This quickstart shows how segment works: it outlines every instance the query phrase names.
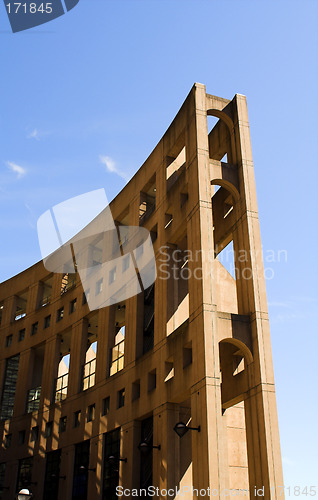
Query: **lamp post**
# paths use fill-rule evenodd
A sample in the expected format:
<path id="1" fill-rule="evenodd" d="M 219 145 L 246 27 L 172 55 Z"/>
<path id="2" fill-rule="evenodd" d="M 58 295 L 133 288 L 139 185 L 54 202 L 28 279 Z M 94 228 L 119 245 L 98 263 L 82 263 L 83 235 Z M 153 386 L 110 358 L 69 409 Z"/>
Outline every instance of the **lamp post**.
<path id="1" fill-rule="evenodd" d="M 110 455 L 109 457 L 108 455 L 107 462 L 112 466 L 118 465 L 116 464 L 121 461 L 127 463 L 127 458 L 120 458 L 113 455 Z"/>
<path id="2" fill-rule="evenodd" d="M 161 449 L 161 445 L 152 445 L 147 441 L 143 441 L 139 443 L 138 448 L 139 450 L 144 456 L 148 454 L 151 450 L 152 449 L 156 449 L 160 450 Z"/>
<path id="3" fill-rule="evenodd" d="M 33 496 L 33 495 L 28 489 L 24 488 L 20 490 L 16 497 L 17 500 L 30 500 Z"/>
<path id="4" fill-rule="evenodd" d="M 199 432 L 200 432 L 200 425 L 197 427 L 192 427 L 188 426 L 183 422 L 178 422 L 174 427 L 173 429 L 181 439 L 189 430 L 195 430 Z"/>
<path id="5" fill-rule="evenodd" d="M 90 471 L 96 472 L 96 467 L 92 468 L 89 468 L 82 465 L 82 466 L 79 467 L 79 468 L 81 472 Z"/>

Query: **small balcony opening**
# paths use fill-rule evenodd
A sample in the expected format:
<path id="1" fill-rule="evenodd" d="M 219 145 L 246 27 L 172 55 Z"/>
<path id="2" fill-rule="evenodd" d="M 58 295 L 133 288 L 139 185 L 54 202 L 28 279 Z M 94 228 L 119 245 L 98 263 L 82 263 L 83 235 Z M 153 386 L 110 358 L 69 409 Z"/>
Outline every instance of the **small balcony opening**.
<path id="1" fill-rule="evenodd" d="M 166 171 L 166 177 L 167 193 L 186 170 L 186 150 L 185 145 L 178 153 L 170 156 L 166 156 L 166 162 L 167 166 Z"/>
<path id="2" fill-rule="evenodd" d="M 14 320 L 16 321 L 21 319 L 26 316 L 26 310 L 28 294 L 27 290 L 17 295 L 16 299 L 16 308 L 14 316 Z"/>
<path id="3" fill-rule="evenodd" d="M 156 206 L 156 180 L 154 176 L 145 186 L 140 193 L 139 217 L 139 224 L 142 225 L 150 216 L 154 211 Z"/>
<path id="4" fill-rule="evenodd" d="M 143 324 L 143 354 L 144 354 L 154 348 L 154 326 L 155 304 L 155 282 L 151 286 L 144 291 L 144 301 L 143 307 L 144 305 Z"/>
<path id="5" fill-rule="evenodd" d="M 52 291 L 53 277 L 51 277 L 42 282 L 42 288 L 40 300 L 39 305 L 40 307 L 44 307 L 50 303 L 52 294 Z"/>

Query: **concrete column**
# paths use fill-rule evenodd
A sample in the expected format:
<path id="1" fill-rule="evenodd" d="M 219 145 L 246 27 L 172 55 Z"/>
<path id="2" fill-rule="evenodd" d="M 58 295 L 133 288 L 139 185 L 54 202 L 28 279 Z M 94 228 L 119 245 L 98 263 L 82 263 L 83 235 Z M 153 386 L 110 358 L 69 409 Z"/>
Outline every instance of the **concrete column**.
<path id="1" fill-rule="evenodd" d="M 121 452 L 120 454 L 121 458 L 127 458 L 127 463 L 122 462 L 120 465 L 120 483 L 123 487 L 131 490 L 135 488 L 139 488 L 140 466 L 140 453 L 137 447 L 140 441 L 140 421 L 132 421 L 122 427 Z"/>
<path id="2" fill-rule="evenodd" d="M 87 338 L 88 320 L 84 318 L 72 326 L 71 343 L 70 356 L 69 377 L 68 390 L 67 395 L 70 396 L 77 394 L 80 391 L 82 375 L 82 367 L 85 362 L 85 358 L 87 347 Z"/>
<path id="3" fill-rule="evenodd" d="M 154 426 L 153 445 L 161 445 L 161 450 L 153 449 L 153 484 L 158 486 L 160 490 L 165 489 L 174 489 L 178 486 L 180 479 L 180 473 L 179 438 L 173 429 L 174 425 L 179 421 L 179 405 L 171 403 L 166 403 L 158 408 L 154 413 Z M 164 498 L 169 498 L 169 496 L 165 496 Z"/>
<path id="4" fill-rule="evenodd" d="M 90 439 L 90 459 L 89 468 L 94 469 L 96 466 L 96 471 L 88 471 L 88 480 L 87 499 L 94 500 L 100 498 L 101 472 L 102 473 L 101 467 L 98 461 L 98 448 L 99 442 L 102 436 L 98 436 Z"/>
<path id="5" fill-rule="evenodd" d="M 43 285 L 41 282 L 37 282 L 29 287 L 28 292 L 28 296 L 26 308 L 26 313 L 27 315 L 31 312 L 35 311 L 38 307 L 41 293 Z"/>
<path id="6" fill-rule="evenodd" d="M 58 496 L 58 500 L 63 500 L 68 499 L 72 497 L 73 481 L 74 459 L 75 450 L 74 446 L 67 446 L 62 449 L 61 457 L 60 470 L 60 476 L 66 475 L 66 479 L 60 479 L 59 485 Z"/>
<path id="7" fill-rule="evenodd" d="M 100 331 L 100 326 L 98 326 L 99 335 L 98 336 L 97 359 L 97 364 L 96 383 L 102 380 L 109 376 L 110 371 L 111 361 L 110 351 L 114 344 L 115 326 L 115 309 L 114 305 L 109 307 L 100 309 L 98 323 L 102 325 L 102 331 Z"/>
<path id="8" fill-rule="evenodd" d="M 53 338 L 48 340 L 45 345 L 44 361 L 43 368 L 41 390 L 41 397 L 40 406 L 44 405 L 42 406 L 45 408 L 49 407 L 52 402 L 54 402 L 55 379 L 56 379 L 58 371 L 58 367 L 60 355 L 60 350 L 61 340 L 59 336 Z M 43 414 L 47 416 L 47 413 Z"/>
<path id="9" fill-rule="evenodd" d="M 4 302 L 3 316 L 2 319 L 1 326 L 4 326 L 14 321 L 14 317 L 16 310 L 17 301 L 17 297 L 14 295 L 12 296 L 7 298 Z"/>

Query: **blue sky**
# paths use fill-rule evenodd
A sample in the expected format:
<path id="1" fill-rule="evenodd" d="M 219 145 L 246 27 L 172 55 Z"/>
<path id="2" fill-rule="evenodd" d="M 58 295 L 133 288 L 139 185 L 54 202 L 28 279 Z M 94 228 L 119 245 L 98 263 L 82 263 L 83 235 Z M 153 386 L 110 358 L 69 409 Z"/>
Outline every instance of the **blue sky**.
<path id="1" fill-rule="evenodd" d="M 50 207 L 73 196 L 104 186 L 109 200 L 113 198 L 143 162 L 166 130 L 195 81 L 204 83 L 209 93 L 232 99 L 235 93 L 246 94 L 248 103 L 263 247 L 265 252 L 284 250 L 288 259 L 268 264 L 274 271 L 274 276 L 267 283 L 285 485 L 313 485 L 317 476 L 317 316 L 317 238 L 318 80 L 318 5 L 317 1 L 203 0 L 80 0 L 79 4 L 66 15 L 39 28 L 15 34 L 11 33 L 4 6 L 0 5 L 1 98 L 0 123 L 0 211 L 1 215 L 0 280 L 5 280 L 41 259 L 36 230 L 36 219 Z M 108 172 L 106 164 L 121 174 Z"/>

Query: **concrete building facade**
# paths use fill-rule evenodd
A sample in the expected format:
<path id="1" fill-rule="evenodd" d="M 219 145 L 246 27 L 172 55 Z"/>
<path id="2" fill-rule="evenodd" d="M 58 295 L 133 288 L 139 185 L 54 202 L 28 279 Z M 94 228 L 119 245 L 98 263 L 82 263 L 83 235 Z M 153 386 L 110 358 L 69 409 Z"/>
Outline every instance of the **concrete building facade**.
<path id="1" fill-rule="evenodd" d="M 1 404 L 0 499 L 11 500 L 20 487 L 29 487 L 37 499 L 115 499 L 117 485 L 126 490 L 125 497 L 144 496 L 142 489 L 151 497 L 150 485 L 157 488 L 155 497 L 176 498 L 178 489 L 185 498 L 237 496 L 272 499 L 281 498 L 282 470 L 265 284 L 246 99 L 238 93 L 232 101 L 207 94 L 203 84 L 195 84 L 166 133 L 143 165 L 109 206 L 117 226 L 145 227 L 151 235 L 156 261 L 157 276 L 154 283 L 139 293 L 107 307 L 91 310 L 78 272 L 50 272 L 40 262 L 0 285 L 0 335 L 1 349 L 0 372 Z M 91 245 L 90 260 L 101 263 L 105 241 L 103 236 Z M 221 256 L 231 244 L 235 279 L 222 265 Z M 89 293 L 97 295 L 103 283 L 96 283 Z"/>

